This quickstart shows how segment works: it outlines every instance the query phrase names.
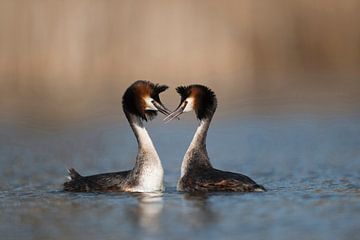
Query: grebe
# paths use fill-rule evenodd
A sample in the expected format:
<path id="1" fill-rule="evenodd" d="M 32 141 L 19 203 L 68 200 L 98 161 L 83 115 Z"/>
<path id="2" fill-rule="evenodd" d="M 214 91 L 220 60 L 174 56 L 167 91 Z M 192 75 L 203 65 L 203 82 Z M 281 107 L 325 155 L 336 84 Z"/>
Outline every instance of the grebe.
<path id="1" fill-rule="evenodd" d="M 163 168 L 160 159 L 149 135 L 142 122 L 150 120 L 156 116 L 158 111 L 168 116 L 170 111 L 164 107 L 158 95 L 169 87 L 162 85 L 154 84 L 149 81 L 138 80 L 129 87 L 123 95 L 122 104 L 125 115 L 136 137 L 138 145 L 138 151 L 134 168 L 131 170 L 119 172 L 107 173 L 88 176 L 82 176 L 73 169 L 69 169 L 69 181 L 64 183 L 64 190 L 75 192 L 108 192 L 112 191 L 127 192 L 146 192 L 161 191 L 164 189 L 163 184 Z"/>
<path id="2" fill-rule="evenodd" d="M 194 110 L 197 118 L 201 121 L 196 131 L 192 141 L 184 157 L 181 168 L 181 175 L 177 187 L 178 191 L 191 192 L 202 191 L 200 192 L 223 191 L 251 192 L 266 191 L 264 187 L 258 184 L 247 176 L 237 173 L 223 171 L 213 168 L 209 160 L 206 147 L 206 137 L 209 126 L 217 106 L 217 101 L 215 93 L 210 89 L 202 85 L 178 86 L 176 90 L 180 95 L 182 100 L 177 108 L 163 120 L 168 122 L 182 114 L 184 112 L 188 112 Z"/>

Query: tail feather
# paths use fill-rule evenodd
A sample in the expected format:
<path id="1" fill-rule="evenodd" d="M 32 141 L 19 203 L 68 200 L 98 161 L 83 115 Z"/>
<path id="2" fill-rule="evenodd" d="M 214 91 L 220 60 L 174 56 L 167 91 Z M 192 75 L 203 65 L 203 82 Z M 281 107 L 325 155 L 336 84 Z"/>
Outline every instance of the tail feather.
<path id="1" fill-rule="evenodd" d="M 257 184 L 253 187 L 255 187 L 254 190 L 256 192 L 266 192 L 267 190 L 264 186 Z"/>
<path id="2" fill-rule="evenodd" d="M 82 177 L 74 168 L 70 168 L 69 170 L 68 168 L 68 172 L 69 174 L 70 180 L 75 180 Z"/>

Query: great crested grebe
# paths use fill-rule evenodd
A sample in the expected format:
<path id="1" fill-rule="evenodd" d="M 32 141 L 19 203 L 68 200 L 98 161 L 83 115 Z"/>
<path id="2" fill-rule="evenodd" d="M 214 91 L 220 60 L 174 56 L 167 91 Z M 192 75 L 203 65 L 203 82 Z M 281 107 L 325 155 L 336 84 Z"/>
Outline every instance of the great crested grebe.
<path id="1" fill-rule="evenodd" d="M 217 191 L 257 192 L 266 191 L 264 187 L 258 184 L 247 176 L 237 173 L 223 171 L 213 168 L 209 160 L 206 147 L 206 137 L 209 126 L 217 106 L 217 100 L 214 92 L 205 86 L 201 85 L 179 86 L 176 90 L 181 96 L 181 101 L 177 108 L 163 120 L 168 122 L 182 114 L 184 112 L 188 112 L 194 110 L 197 118 L 201 121 L 196 131 L 192 141 L 184 157 L 181 168 L 181 175 L 177 187 L 178 191 L 191 192 L 200 191 L 204 192 Z"/>
<path id="2" fill-rule="evenodd" d="M 142 122 L 150 120 L 156 116 L 158 111 L 168 116 L 170 111 L 164 107 L 158 95 L 169 87 L 162 85 L 154 84 L 149 81 L 139 80 L 130 85 L 123 96 L 122 103 L 124 113 L 136 137 L 138 145 L 138 151 L 134 168 L 132 170 L 117 172 L 100 174 L 89 176 L 82 176 L 73 169 L 69 169 L 69 181 L 64 183 L 64 190 L 76 192 L 92 192 L 96 191 L 103 192 L 115 191 L 124 192 L 146 192 L 161 191 L 164 189 L 163 184 L 163 168 L 160 159 L 149 135 Z"/>

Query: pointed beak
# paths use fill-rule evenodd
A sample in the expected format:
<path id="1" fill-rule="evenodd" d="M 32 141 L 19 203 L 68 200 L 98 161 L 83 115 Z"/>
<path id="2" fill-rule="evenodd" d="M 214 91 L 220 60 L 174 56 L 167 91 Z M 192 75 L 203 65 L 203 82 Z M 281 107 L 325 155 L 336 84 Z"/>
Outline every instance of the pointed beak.
<path id="1" fill-rule="evenodd" d="M 164 119 L 165 123 L 167 123 L 178 117 L 183 113 L 185 108 L 186 108 L 187 102 L 188 101 L 184 101 L 184 102 L 180 104 L 178 108 L 176 109 L 165 118 Z"/>
<path id="2" fill-rule="evenodd" d="M 165 107 L 162 103 L 155 101 L 152 102 L 155 107 L 156 107 L 159 112 L 167 116 L 169 115 L 171 111 Z"/>

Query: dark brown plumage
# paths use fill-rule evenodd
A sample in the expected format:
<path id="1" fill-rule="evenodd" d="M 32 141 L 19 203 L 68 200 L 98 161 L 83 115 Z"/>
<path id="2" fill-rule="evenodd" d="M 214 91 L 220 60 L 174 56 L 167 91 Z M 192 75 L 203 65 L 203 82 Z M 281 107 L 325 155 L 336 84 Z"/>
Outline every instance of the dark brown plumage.
<path id="1" fill-rule="evenodd" d="M 206 138 L 208 129 L 213 116 L 216 110 L 217 104 L 216 94 L 206 86 L 195 84 L 196 85 L 185 86 L 181 86 L 176 89 L 181 96 L 181 100 L 178 108 L 171 113 L 166 119 L 169 121 L 177 117 L 185 111 L 194 110 L 197 117 L 200 121 L 200 124 L 188 149 L 184 157 L 181 169 L 181 177 L 178 183 L 178 190 L 188 192 L 208 192 L 219 191 L 244 192 L 267 191 L 264 187 L 258 184 L 250 178 L 242 174 L 219 170 L 212 167 L 207 153 L 206 144 Z"/>
<path id="2" fill-rule="evenodd" d="M 242 174 L 219 170 L 214 168 L 208 168 L 198 167 L 200 168 L 189 170 L 180 180 L 178 184 L 178 188 L 182 191 L 189 192 L 194 192 L 198 191 L 203 192 L 212 192 L 216 191 L 233 192 L 247 192 L 262 191 L 266 191 L 264 187 L 258 184 L 248 177 Z"/>
<path id="3" fill-rule="evenodd" d="M 129 175 L 130 171 L 126 171 L 100 174 L 82 177 L 77 171 L 73 169 L 69 169 L 69 175 L 71 179 L 70 181 L 64 183 L 64 191 L 81 192 L 113 192 L 126 191 L 127 186 L 125 185 L 125 180 Z M 127 185 L 132 186 L 130 185 L 135 184 L 135 182 Z"/>
<path id="4" fill-rule="evenodd" d="M 73 169 L 69 169 L 69 177 L 70 181 L 64 183 L 62 188 L 66 191 L 79 192 L 92 192 L 135 191 L 153 191 L 162 190 L 162 185 L 163 171 L 160 160 L 152 143 L 142 123 L 143 120 L 147 121 L 155 117 L 158 111 L 168 115 L 168 111 L 162 104 L 158 95 L 169 87 L 162 85 L 154 84 L 149 81 L 142 80 L 138 80 L 131 85 L 124 93 L 122 103 L 124 112 L 137 139 L 139 146 L 138 153 L 136 160 L 135 167 L 131 170 L 93 175 L 89 176 L 81 176 L 78 172 Z M 147 98 L 152 103 L 146 103 Z M 142 178 L 142 182 L 140 182 L 140 175 Z M 158 174 L 162 176 L 152 176 Z"/>
<path id="5" fill-rule="evenodd" d="M 124 113 L 128 113 L 133 114 L 146 121 L 151 120 L 157 115 L 157 112 L 153 110 L 146 110 L 145 105 L 146 104 L 142 97 L 148 96 L 152 97 L 156 101 L 162 104 L 160 100 L 159 94 L 169 88 L 165 85 L 153 84 L 152 82 L 144 80 L 138 80 L 131 85 L 126 91 L 123 96 L 123 101 L 122 101 Z"/>
<path id="6" fill-rule="evenodd" d="M 180 94 L 181 98 L 180 104 L 188 98 L 193 97 L 195 102 L 194 103 L 194 110 L 198 119 L 200 120 L 210 116 L 216 108 L 217 106 L 217 100 L 215 94 L 212 90 L 205 86 L 197 84 L 193 84 L 195 85 L 185 86 L 180 86 L 176 88 L 176 91 Z"/>

